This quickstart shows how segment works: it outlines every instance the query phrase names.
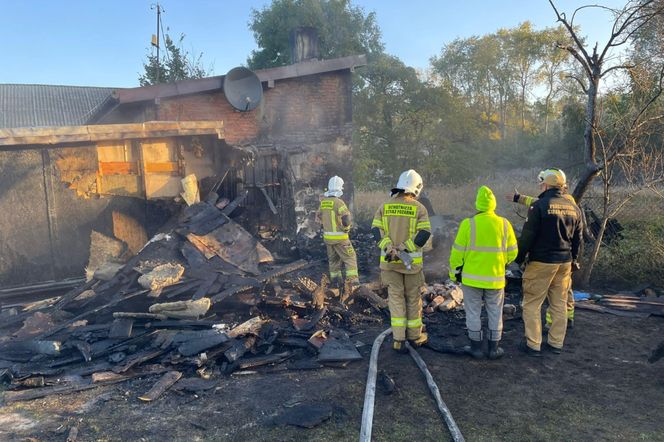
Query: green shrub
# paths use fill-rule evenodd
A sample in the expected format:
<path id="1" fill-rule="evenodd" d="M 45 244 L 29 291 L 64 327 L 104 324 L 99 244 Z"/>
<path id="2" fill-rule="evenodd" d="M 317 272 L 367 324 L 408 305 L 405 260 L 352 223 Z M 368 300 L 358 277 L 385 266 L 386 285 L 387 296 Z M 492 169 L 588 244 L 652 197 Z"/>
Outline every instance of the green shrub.
<path id="1" fill-rule="evenodd" d="M 602 247 L 593 271 L 591 282 L 594 285 L 612 285 L 616 288 L 633 288 L 646 284 L 657 286 L 664 286 L 664 219 L 660 218 L 654 221 L 623 223 L 624 230 L 622 239 L 612 241 L 609 245 Z"/>

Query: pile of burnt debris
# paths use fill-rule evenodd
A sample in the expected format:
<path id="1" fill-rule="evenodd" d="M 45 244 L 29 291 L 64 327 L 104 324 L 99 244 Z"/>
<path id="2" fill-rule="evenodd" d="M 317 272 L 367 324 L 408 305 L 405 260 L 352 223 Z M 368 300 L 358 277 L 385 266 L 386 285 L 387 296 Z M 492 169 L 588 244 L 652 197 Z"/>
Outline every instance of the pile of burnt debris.
<path id="1" fill-rule="evenodd" d="M 233 209 L 201 201 L 186 208 L 169 231 L 157 235 L 123 266 L 98 269 L 88 282 L 61 296 L 0 310 L 0 383 L 4 384 L 4 401 L 11 402 L 79 391 L 149 375 L 160 375 L 153 387 L 139 398 L 151 402 L 175 384 L 202 389 L 220 376 L 263 366 L 262 370 L 300 370 L 344 365 L 361 358 L 355 336 L 372 324 L 382 324 L 386 317 L 387 302 L 365 285 L 351 293 L 349 289 L 329 287 L 326 276 L 316 283 L 310 276 L 322 274 L 316 263 L 302 260 L 280 265 L 275 265 L 271 254 L 262 244 L 228 216 Z"/>

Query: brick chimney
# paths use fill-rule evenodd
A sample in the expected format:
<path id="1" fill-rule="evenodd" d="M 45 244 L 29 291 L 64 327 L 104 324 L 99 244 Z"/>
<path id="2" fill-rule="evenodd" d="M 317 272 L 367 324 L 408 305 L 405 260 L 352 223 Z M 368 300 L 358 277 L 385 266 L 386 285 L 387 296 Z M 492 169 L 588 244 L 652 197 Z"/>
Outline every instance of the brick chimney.
<path id="1" fill-rule="evenodd" d="M 293 64 L 314 59 L 319 59 L 319 55 L 318 36 L 316 28 L 310 27 L 300 27 L 292 30 L 290 34 L 290 39 L 291 61 Z"/>

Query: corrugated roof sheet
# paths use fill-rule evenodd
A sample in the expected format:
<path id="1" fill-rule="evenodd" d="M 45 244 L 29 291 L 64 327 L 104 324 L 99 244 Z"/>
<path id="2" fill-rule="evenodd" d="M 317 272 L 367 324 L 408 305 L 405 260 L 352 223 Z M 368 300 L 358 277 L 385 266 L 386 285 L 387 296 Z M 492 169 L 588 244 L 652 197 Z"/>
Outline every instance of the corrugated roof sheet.
<path id="1" fill-rule="evenodd" d="M 31 127 L 82 125 L 92 123 L 91 119 L 111 94 L 114 88 L 44 85 L 0 84 L 0 128 Z"/>

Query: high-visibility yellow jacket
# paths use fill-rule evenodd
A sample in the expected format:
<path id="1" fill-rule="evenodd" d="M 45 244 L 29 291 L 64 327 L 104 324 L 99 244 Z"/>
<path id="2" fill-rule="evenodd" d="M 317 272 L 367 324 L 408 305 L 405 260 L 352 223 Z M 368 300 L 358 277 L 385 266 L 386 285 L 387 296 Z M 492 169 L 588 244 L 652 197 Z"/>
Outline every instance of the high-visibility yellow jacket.
<path id="1" fill-rule="evenodd" d="M 505 287 L 505 266 L 510 263 L 516 258 L 518 250 L 517 241 L 512 227 L 508 220 L 495 214 L 495 198 L 489 188 L 482 186 L 479 191 L 476 206 L 479 210 L 485 210 L 472 217 L 464 219 L 460 225 L 450 255 L 450 278 L 454 279 L 458 268 L 462 268 L 461 276 L 463 284 L 473 287 L 488 289 L 499 289 Z M 490 204 L 486 204 L 487 199 L 492 199 Z M 481 199 L 485 204 L 480 204 Z"/>
<path id="2" fill-rule="evenodd" d="M 422 251 L 413 241 L 420 230 L 431 232 L 431 226 L 426 208 L 411 195 L 400 194 L 385 202 L 376 212 L 372 224 L 372 228 L 376 227 L 380 229 L 381 239 L 377 244 L 381 250 L 380 266 L 381 270 L 391 270 L 406 274 L 415 274 L 421 271 L 423 262 Z M 407 268 L 401 260 L 387 262 L 385 249 L 391 244 L 397 247 L 403 244 L 413 261 L 411 269 Z"/>
<path id="3" fill-rule="evenodd" d="M 332 244 L 344 242 L 349 240 L 349 233 L 351 227 L 350 222 L 350 213 L 344 201 L 336 197 L 326 197 L 321 200 L 319 208 L 319 214 L 323 227 L 323 239 L 326 244 Z M 348 225 L 344 225 L 342 221 L 342 217 L 347 217 L 348 221 Z"/>

